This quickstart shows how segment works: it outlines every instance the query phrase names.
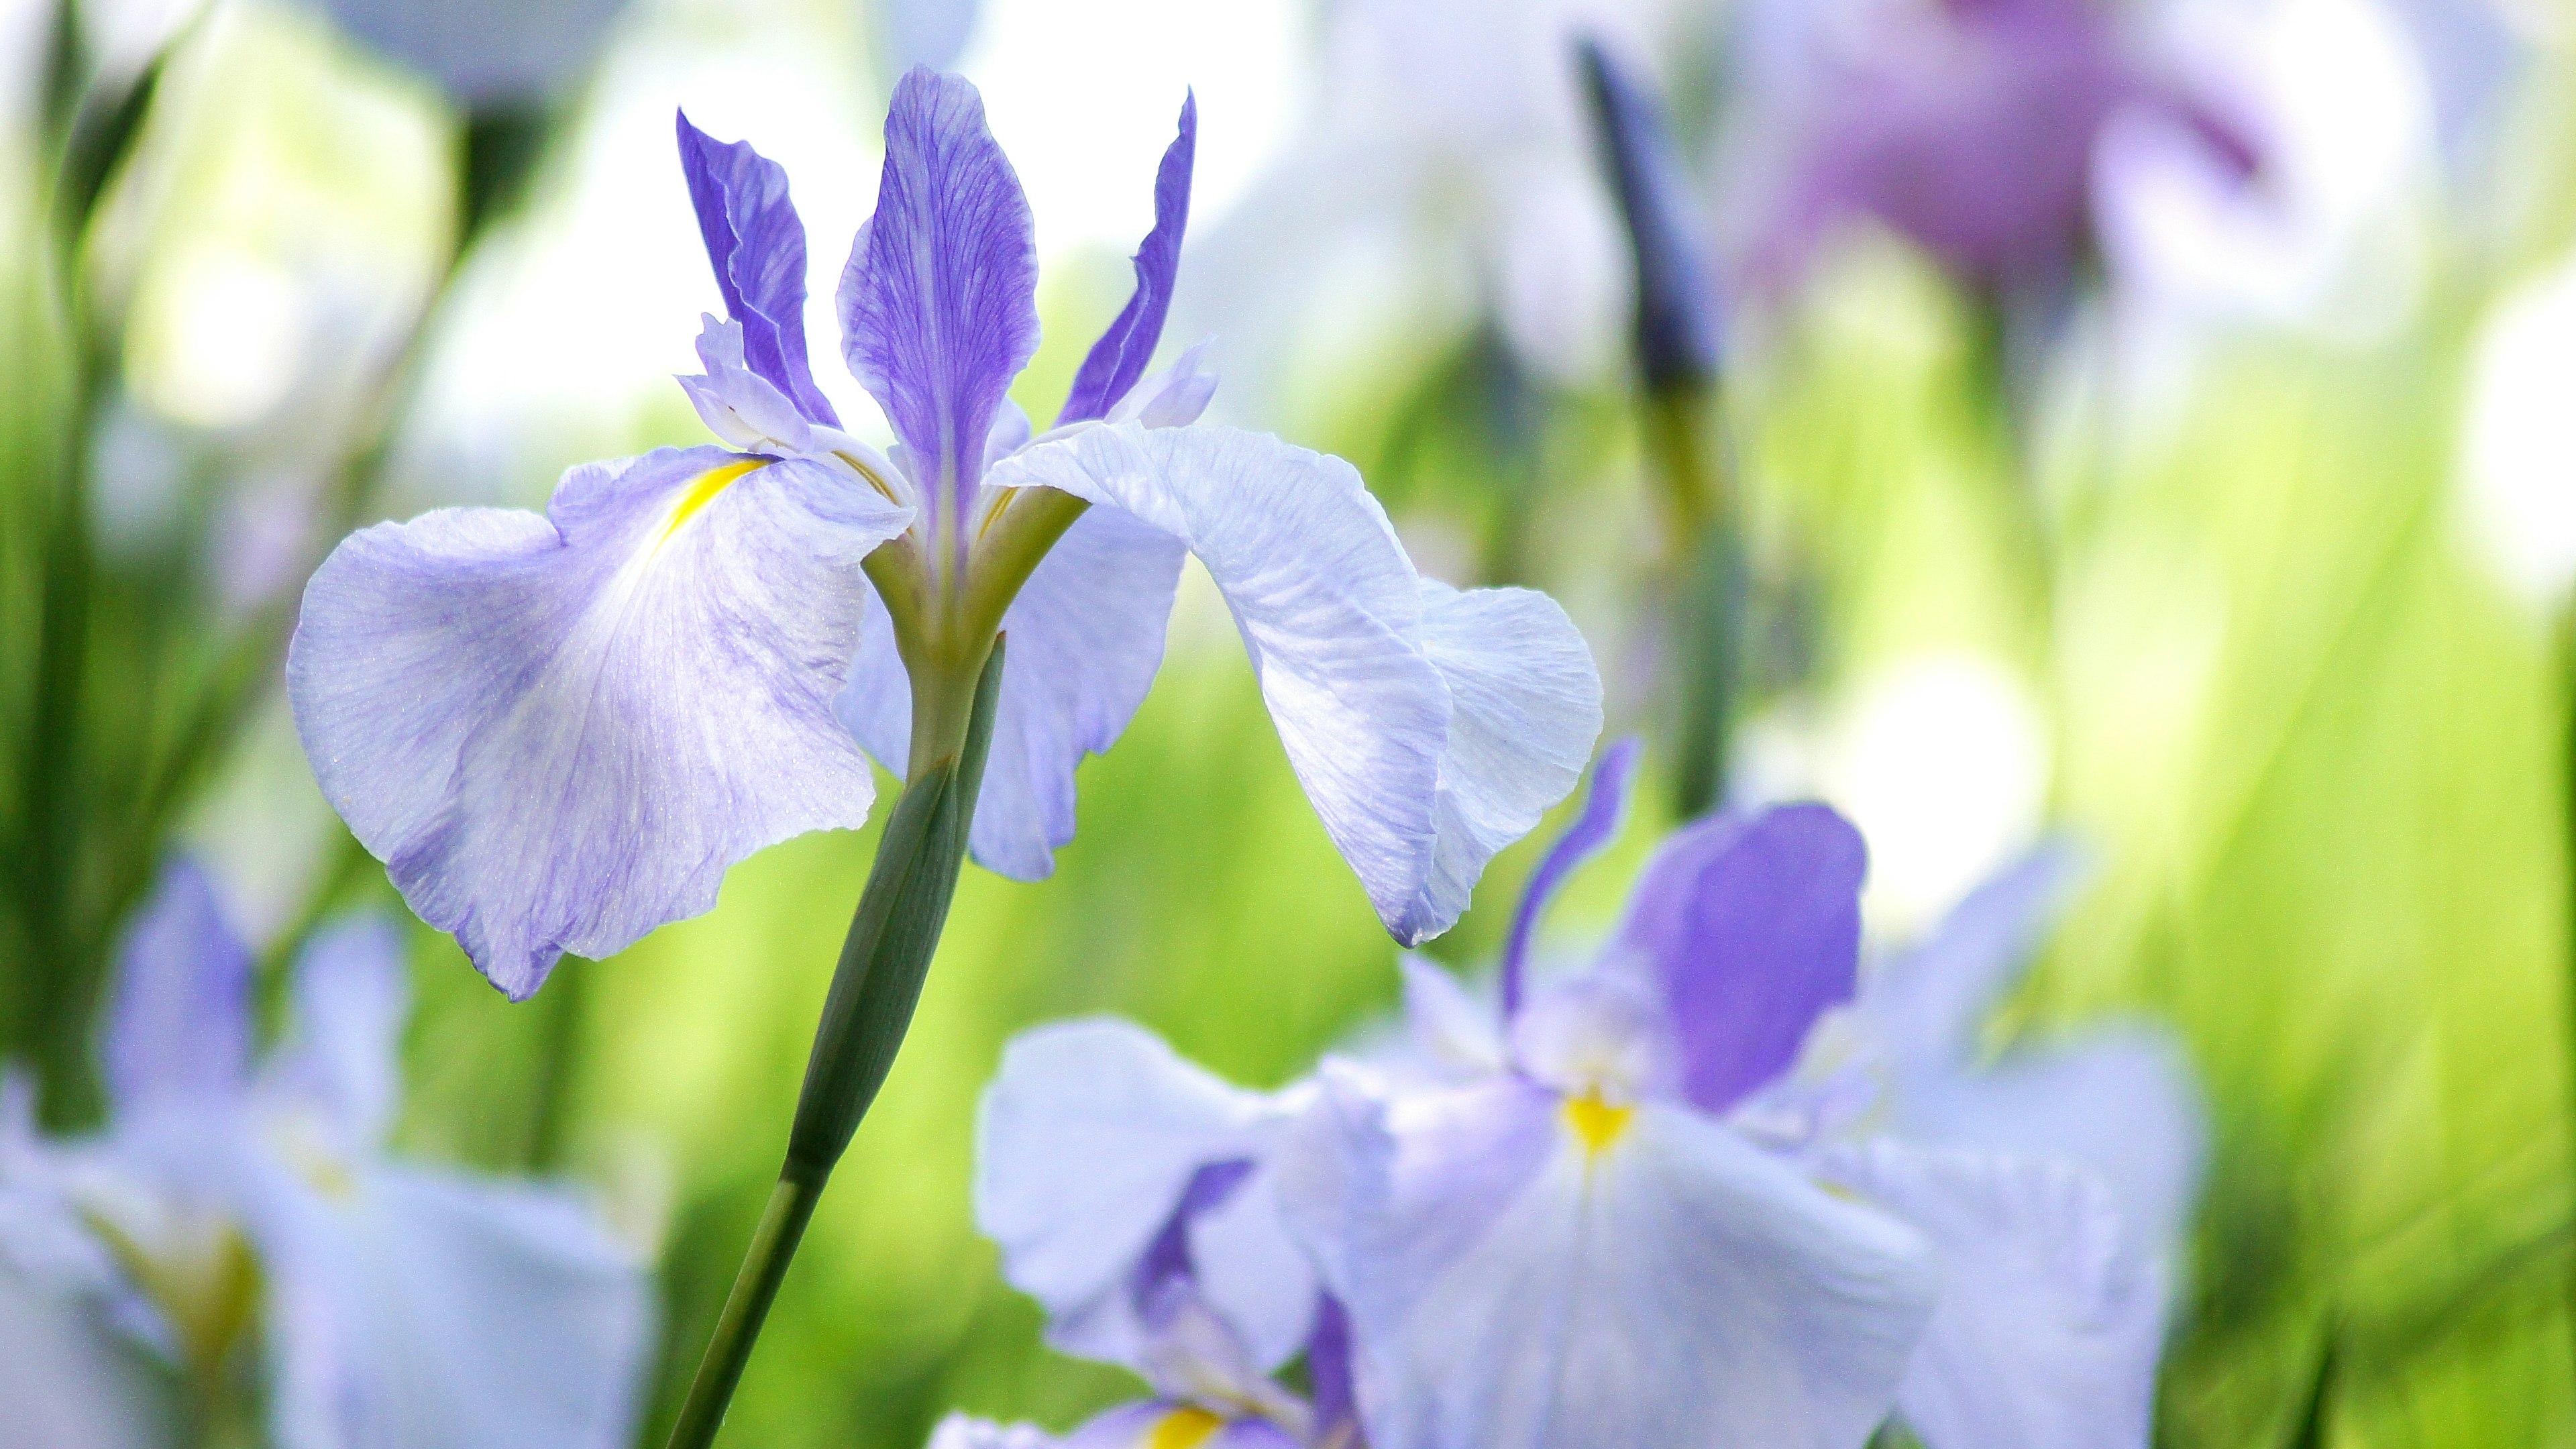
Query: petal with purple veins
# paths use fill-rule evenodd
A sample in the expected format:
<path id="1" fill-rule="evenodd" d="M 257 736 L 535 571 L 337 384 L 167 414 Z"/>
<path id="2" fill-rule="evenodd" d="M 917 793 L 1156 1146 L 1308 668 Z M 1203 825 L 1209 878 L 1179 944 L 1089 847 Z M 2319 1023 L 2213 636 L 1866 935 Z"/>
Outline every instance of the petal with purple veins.
<path id="1" fill-rule="evenodd" d="M 1600 685 L 1580 636 L 1551 600 L 1519 590 L 1456 592 L 1419 578 L 1379 507 L 1349 464 L 1263 435 L 1210 427 L 1151 429 L 1133 423 L 1080 428 L 1032 445 L 995 468 L 996 486 L 1047 485 L 1134 515 L 1199 556 L 1230 606 L 1293 770 L 1390 932 L 1409 946 L 1454 924 L 1485 861 L 1573 786 L 1599 725 Z"/>
<path id="2" fill-rule="evenodd" d="M 784 395 L 809 422 L 838 427 L 838 417 L 812 380 L 804 322 L 807 262 L 806 235 L 791 201 L 785 170 L 757 153 L 747 142 L 717 143 L 693 126 L 682 112 L 677 119 L 680 155 L 693 206 L 728 315 L 742 330 L 742 362 Z"/>
<path id="3" fill-rule="evenodd" d="M 838 297 L 846 359 L 854 375 L 876 397 L 918 469 L 931 536 L 954 530 L 954 547 L 966 546 L 962 524 L 996 410 L 1039 342 L 1033 221 L 1014 171 L 986 127 L 980 95 L 965 79 L 915 68 L 896 87 L 886 125 L 886 154 L 875 211 L 843 271 Z"/>
<path id="4" fill-rule="evenodd" d="M 860 561 L 909 522 L 909 514 L 813 462 L 766 462 L 705 447 L 577 468 L 567 475 L 547 514 L 459 508 L 365 530 L 344 541 L 309 583 L 287 668 L 298 731 L 325 793 L 424 921 L 455 933 L 481 971 L 515 999 L 535 990 L 559 954 L 610 955 L 658 925 L 710 908 L 725 868 L 757 849 L 811 829 L 862 825 L 874 791 L 865 759 L 830 708 L 855 651 L 868 591 Z"/>
<path id="5" fill-rule="evenodd" d="M 1155 187 L 1155 222 L 1132 259 L 1136 281 L 1130 300 L 1085 357 L 1057 421 L 1058 425 L 1105 416 L 1128 395 L 1144 375 L 1159 342 L 1172 297 L 1187 217 L 1195 151 L 1196 111 L 1194 94 L 1185 97 L 1176 135 L 1159 164 Z"/>

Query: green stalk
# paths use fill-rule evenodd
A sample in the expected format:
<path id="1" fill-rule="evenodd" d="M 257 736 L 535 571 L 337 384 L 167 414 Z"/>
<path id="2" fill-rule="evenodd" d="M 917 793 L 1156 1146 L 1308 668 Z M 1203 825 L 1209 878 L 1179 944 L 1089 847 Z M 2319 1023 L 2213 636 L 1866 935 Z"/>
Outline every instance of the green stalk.
<path id="1" fill-rule="evenodd" d="M 925 672 L 914 677 L 914 768 L 890 816 L 843 947 L 818 1028 L 780 1175 L 667 1443 L 671 1449 L 705 1449 L 713 1443 L 777 1291 L 828 1178 L 886 1077 L 908 1026 L 955 891 L 988 749 L 1004 659 L 1004 642 L 996 639 L 969 695 L 955 687 L 956 677 Z"/>
<path id="2" fill-rule="evenodd" d="M 1745 584 L 1741 543 L 1722 475 L 1715 387 L 1704 384 L 1666 388 L 1647 395 L 1645 411 L 1645 446 L 1666 495 L 1674 535 L 1671 634 L 1678 671 L 1674 752 L 1674 804 L 1677 820 L 1691 820 L 1724 804 L 1740 656 Z"/>

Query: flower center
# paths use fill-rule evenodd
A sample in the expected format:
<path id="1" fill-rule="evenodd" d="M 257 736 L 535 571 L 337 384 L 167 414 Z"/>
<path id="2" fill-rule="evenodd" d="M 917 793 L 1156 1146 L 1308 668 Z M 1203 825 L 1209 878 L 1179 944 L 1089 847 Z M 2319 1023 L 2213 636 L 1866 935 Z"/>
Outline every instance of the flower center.
<path id="1" fill-rule="evenodd" d="M 1225 1420 L 1210 1411 L 1194 1406 L 1185 1406 L 1175 1410 L 1159 1420 L 1145 1441 L 1143 1449 L 1196 1449 L 1224 1427 Z"/>
<path id="2" fill-rule="evenodd" d="M 1633 1105 L 1616 1105 L 1606 1101 L 1595 1092 L 1566 1098 L 1561 1111 L 1569 1128 L 1583 1144 L 1589 1157 L 1596 1158 L 1613 1146 L 1627 1131 L 1636 1110 Z"/>

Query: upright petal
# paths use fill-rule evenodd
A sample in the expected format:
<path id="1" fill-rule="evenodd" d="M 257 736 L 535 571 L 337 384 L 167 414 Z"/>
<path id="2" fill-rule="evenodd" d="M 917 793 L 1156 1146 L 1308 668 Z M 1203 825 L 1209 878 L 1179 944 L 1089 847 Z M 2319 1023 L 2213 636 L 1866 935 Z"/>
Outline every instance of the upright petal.
<path id="1" fill-rule="evenodd" d="M 1272 1368 L 1293 1354 L 1309 1328 L 1314 1308 L 1314 1275 L 1285 1233 L 1265 1158 L 1290 1108 L 1279 1099 L 1233 1087 L 1179 1058 L 1158 1038 L 1127 1022 L 1103 1018 L 1037 1028 L 1013 1040 L 979 1110 L 975 1207 L 978 1226 L 1002 1248 L 1005 1278 L 1047 1307 L 1050 1341 L 1065 1351 L 1112 1362 L 1140 1365 L 1146 1339 L 1130 1290 L 1141 1266 L 1203 1169 L 1232 1162 L 1250 1165 L 1213 1206 L 1187 1217 L 1186 1232 L 1200 1296 L 1240 1333 L 1260 1367 Z"/>
<path id="2" fill-rule="evenodd" d="M 1541 859 L 1531 875 L 1513 919 L 1500 966 L 1504 1013 L 1516 1013 L 1524 1000 L 1527 958 L 1539 919 L 1567 877 L 1616 838 L 1625 817 L 1641 740 L 1631 735 L 1612 744 L 1600 757 L 1591 791 L 1578 816 Z"/>
<path id="3" fill-rule="evenodd" d="M 1998 997 L 2019 975 L 2083 871 L 2082 857 L 2070 844 L 2060 841 L 2045 844 L 1977 887 L 1950 912 L 1927 939 L 1880 965 L 1862 996 L 1875 1034 L 1899 1062 L 1918 1067 L 1955 1066 L 1968 1059 L 1976 1032 Z"/>
<path id="4" fill-rule="evenodd" d="M 280 1449 L 426 1449 L 469 1444 L 491 1449 L 589 1449 L 623 1442 L 632 1432 L 652 1320 L 647 1277 L 636 1257 L 604 1235 L 589 1214 L 559 1194 L 384 1169 L 322 1195 L 283 1183 L 266 1192 L 253 1213 L 268 1285 L 273 1420 Z"/>
<path id="5" fill-rule="evenodd" d="M 1475 877 L 1492 852 L 1573 786 L 1599 722 L 1599 684 L 1579 635 L 1549 600 L 1520 591 L 1451 592 L 1420 580 L 1378 506 L 1349 464 L 1256 434 L 1206 427 L 1151 429 L 1133 423 L 1084 428 L 1023 450 L 994 469 L 996 486 L 1048 485 L 1135 515 L 1198 555 L 1229 603 L 1291 764 L 1337 846 L 1352 865 L 1389 930 L 1408 945 L 1444 931 L 1464 909 Z"/>
<path id="6" fill-rule="evenodd" d="M 120 979 L 105 1042 L 106 1086 L 120 1115 L 161 1102 L 218 1100 L 238 1093 L 246 1082 L 252 1037 L 251 953 L 225 917 L 212 881 L 200 865 L 181 857 L 166 866 L 155 892 L 129 927 L 120 956 Z"/>
<path id="7" fill-rule="evenodd" d="M 1911 1223 L 1934 1244 L 1945 1285 L 1900 1391 L 1900 1412 L 1929 1449 L 2145 1449 L 2165 1317 L 2161 1274 L 2126 1250 L 2108 1189 L 2088 1174 L 2063 1164 L 1914 1149 L 1883 1141 L 1833 1154 L 1825 1176 Z"/>
<path id="8" fill-rule="evenodd" d="M 677 117 L 679 151 L 694 210 L 729 317 L 742 327 L 742 360 L 749 370 L 781 391 L 808 421 L 838 427 L 838 417 L 812 380 L 803 316 L 808 266 L 805 232 L 792 203 L 784 169 L 759 155 L 748 142 L 718 143 L 693 126 L 682 111 Z"/>
<path id="9" fill-rule="evenodd" d="M 1606 1116 L 1512 1078 L 1378 1104 L 1329 1085 L 1326 1107 L 1306 1119 L 1283 1166 L 1286 1199 L 1350 1317 L 1362 1414 L 1374 1449 L 1857 1449 L 1884 1418 L 1931 1303 L 1935 1283 L 1922 1241 L 1895 1220 L 1827 1194 L 1701 1115 L 1654 1103 Z"/>
<path id="10" fill-rule="evenodd" d="M 1155 187 L 1155 222 L 1132 259 L 1137 283 L 1129 301 L 1087 354 L 1057 421 L 1058 425 L 1103 417 L 1141 380 L 1159 342 L 1171 300 L 1186 223 L 1194 160 L 1197 117 L 1194 93 L 1185 97 L 1175 138 L 1159 163 Z"/>
<path id="11" fill-rule="evenodd" d="M 390 921 L 366 916 L 337 926 L 318 936 L 303 953 L 294 977 L 294 1014 L 284 1046 L 263 1065 L 263 1083 L 276 1094 L 321 1111 L 337 1151 L 357 1156 L 373 1151 L 389 1128 L 400 1097 L 399 1045 L 410 997 L 403 942 Z"/>
<path id="12" fill-rule="evenodd" d="M 983 783 L 969 837 L 975 859 L 988 869 L 1017 880 L 1042 880 L 1052 873 L 1054 852 L 1075 834 L 1075 771 L 1086 755 L 1105 752 L 1132 719 L 1159 669 L 1184 551 L 1173 537 L 1115 510 L 1088 510 L 1041 561 L 1004 615 L 1003 628 L 1011 640 Z M 881 765 L 900 776 L 908 764 L 911 700 L 883 611 L 873 607 L 859 660 L 837 705 L 843 720 Z"/>
<path id="13" fill-rule="evenodd" d="M 545 516 L 491 509 L 447 510 L 353 534 L 313 576 L 288 661 L 288 684 L 303 745 L 327 796 L 425 921 L 455 933 L 478 967 L 514 1000 L 534 991 L 561 952 L 609 955 L 658 925 L 711 907 L 725 867 L 764 846 L 808 830 L 863 824 L 873 792 L 866 760 L 830 708 L 856 647 L 867 590 L 861 559 L 905 526 L 909 513 L 811 463 L 744 458 L 706 447 L 574 469 Z"/>
<path id="14" fill-rule="evenodd" d="M 1683 1091 L 1688 1100 L 1709 1112 L 1722 1112 L 1790 1067 L 1817 1016 L 1854 995 L 1859 937 L 1859 893 L 1867 861 L 1859 832 L 1827 807 L 1808 803 L 1704 821 L 1675 834 L 1657 853 L 1637 886 L 1615 947 L 1621 958 L 1648 968 L 1664 989 L 1683 1056 Z"/>
<path id="15" fill-rule="evenodd" d="M 1033 222 L 1015 173 L 986 128 L 980 96 L 966 80 L 916 67 L 897 85 L 886 124 L 886 152 L 876 209 L 843 272 L 839 292 L 846 359 L 853 373 L 882 405 L 895 431 L 917 462 L 933 534 L 965 513 L 995 409 L 1039 342 Z"/>

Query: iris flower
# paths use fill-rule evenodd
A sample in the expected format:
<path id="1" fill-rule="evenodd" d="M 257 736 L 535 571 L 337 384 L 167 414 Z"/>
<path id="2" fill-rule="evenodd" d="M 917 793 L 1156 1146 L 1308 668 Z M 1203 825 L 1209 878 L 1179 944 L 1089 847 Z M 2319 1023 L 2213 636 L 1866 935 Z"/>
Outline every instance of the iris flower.
<path id="1" fill-rule="evenodd" d="M 1198 556 L 1230 606 L 1294 771 L 1391 933 L 1412 943 L 1453 923 L 1485 861 L 1573 786 L 1599 724 L 1599 681 L 1578 633 L 1551 600 L 1519 590 L 1460 592 L 1419 576 L 1351 466 L 1263 435 L 1192 424 L 1214 390 L 1196 349 L 1151 375 L 1185 223 L 1196 132 L 1192 105 L 1162 162 L 1133 297 L 1088 354 L 1055 426 L 1036 436 L 1005 394 L 1038 345 L 1032 217 L 971 84 L 916 68 L 896 87 L 878 201 L 840 277 L 844 358 L 899 440 L 882 453 L 849 434 L 812 380 L 801 326 L 806 244 L 780 168 L 680 122 L 682 162 L 728 313 L 701 329 L 702 374 L 681 381 L 721 442 L 571 469 L 546 514 L 453 508 L 347 539 L 310 582 L 288 672 L 299 730 L 325 792 L 423 919 L 455 933 L 479 968 L 514 999 L 535 990 L 560 952 L 608 955 L 662 923 L 708 909 L 731 862 L 801 831 L 863 824 L 872 798 L 869 758 L 900 774 L 953 752 L 997 632 L 1011 640 L 971 849 L 987 867 L 1021 880 L 1042 877 L 1074 830 L 1074 766 L 1120 734 L 1156 673 L 1183 555 Z"/>
<path id="2" fill-rule="evenodd" d="M 1977 1063 L 1967 1042 L 2069 875 L 2063 855 L 2041 855 L 1972 897 L 1930 942 L 1858 984 L 1859 892 L 1866 856 L 1853 828 L 1824 806 L 1794 805 L 1698 823 L 1665 842 L 1638 885 L 1621 928 L 1591 970 L 1541 984 L 1528 979 L 1535 924 L 1566 875 L 1614 835 L 1634 747 L 1613 749 L 1582 817 L 1538 868 L 1505 948 L 1498 1013 L 1428 963 L 1405 961 L 1408 1043 L 1271 1095 L 1242 1092 L 1210 1078 L 1134 1027 L 1094 1021 L 1039 1029 L 1013 1045 L 986 1102 L 978 1218 L 1003 1247 L 1006 1275 L 1049 1307 L 1053 1341 L 1078 1351 L 1120 1325 L 1114 1290 L 1202 1172 L 1234 1173 L 1236 1195 L 1192 1229 L 1203 1260 L 1237 1267 L 1202 1290 L 1239 1324 L 1272 1324 L 1273 1353 L 1325 1313 L 1346 1314 L 1362 1420 L 1377 1449 L 1637 1444 L 1858 1446 L 1894 1408 L 1931 1447 L 2143 1445 L 2163 1324 L 2161 1257 L 2187 1201 L 2198 1127 L 2184 1079 L 2163 1037 L 2130 1028 Z"/>
<path id="3" fill-rule="evenodd" d="M 215 1376 L 255 1329 L 266 1367 L 268 1429 L 281 1449 L 478 1445 L 541 1449 L 602 1449 L 628 1433 L 651 1320 L 645 1267 L 580 1204 L 558 1191 L 472 1178 L 394 1160 L 383 1149 L 396 1106 L 405 981 L 398 939 L 387 922 L 363 919 L 320 936 L 296 965 L 286 1039 L 254 1064 L 251 960 L 197 869 L 174 866 L 130 935 L 104 1051 L 113 1115 L 102 1134 L 61 1144 L 35 1136 L 24 1090 L 12 1091 L 0 1127 L 0 1266 L 45 1292 L 94 1304 L 186 1375 Z"/>

